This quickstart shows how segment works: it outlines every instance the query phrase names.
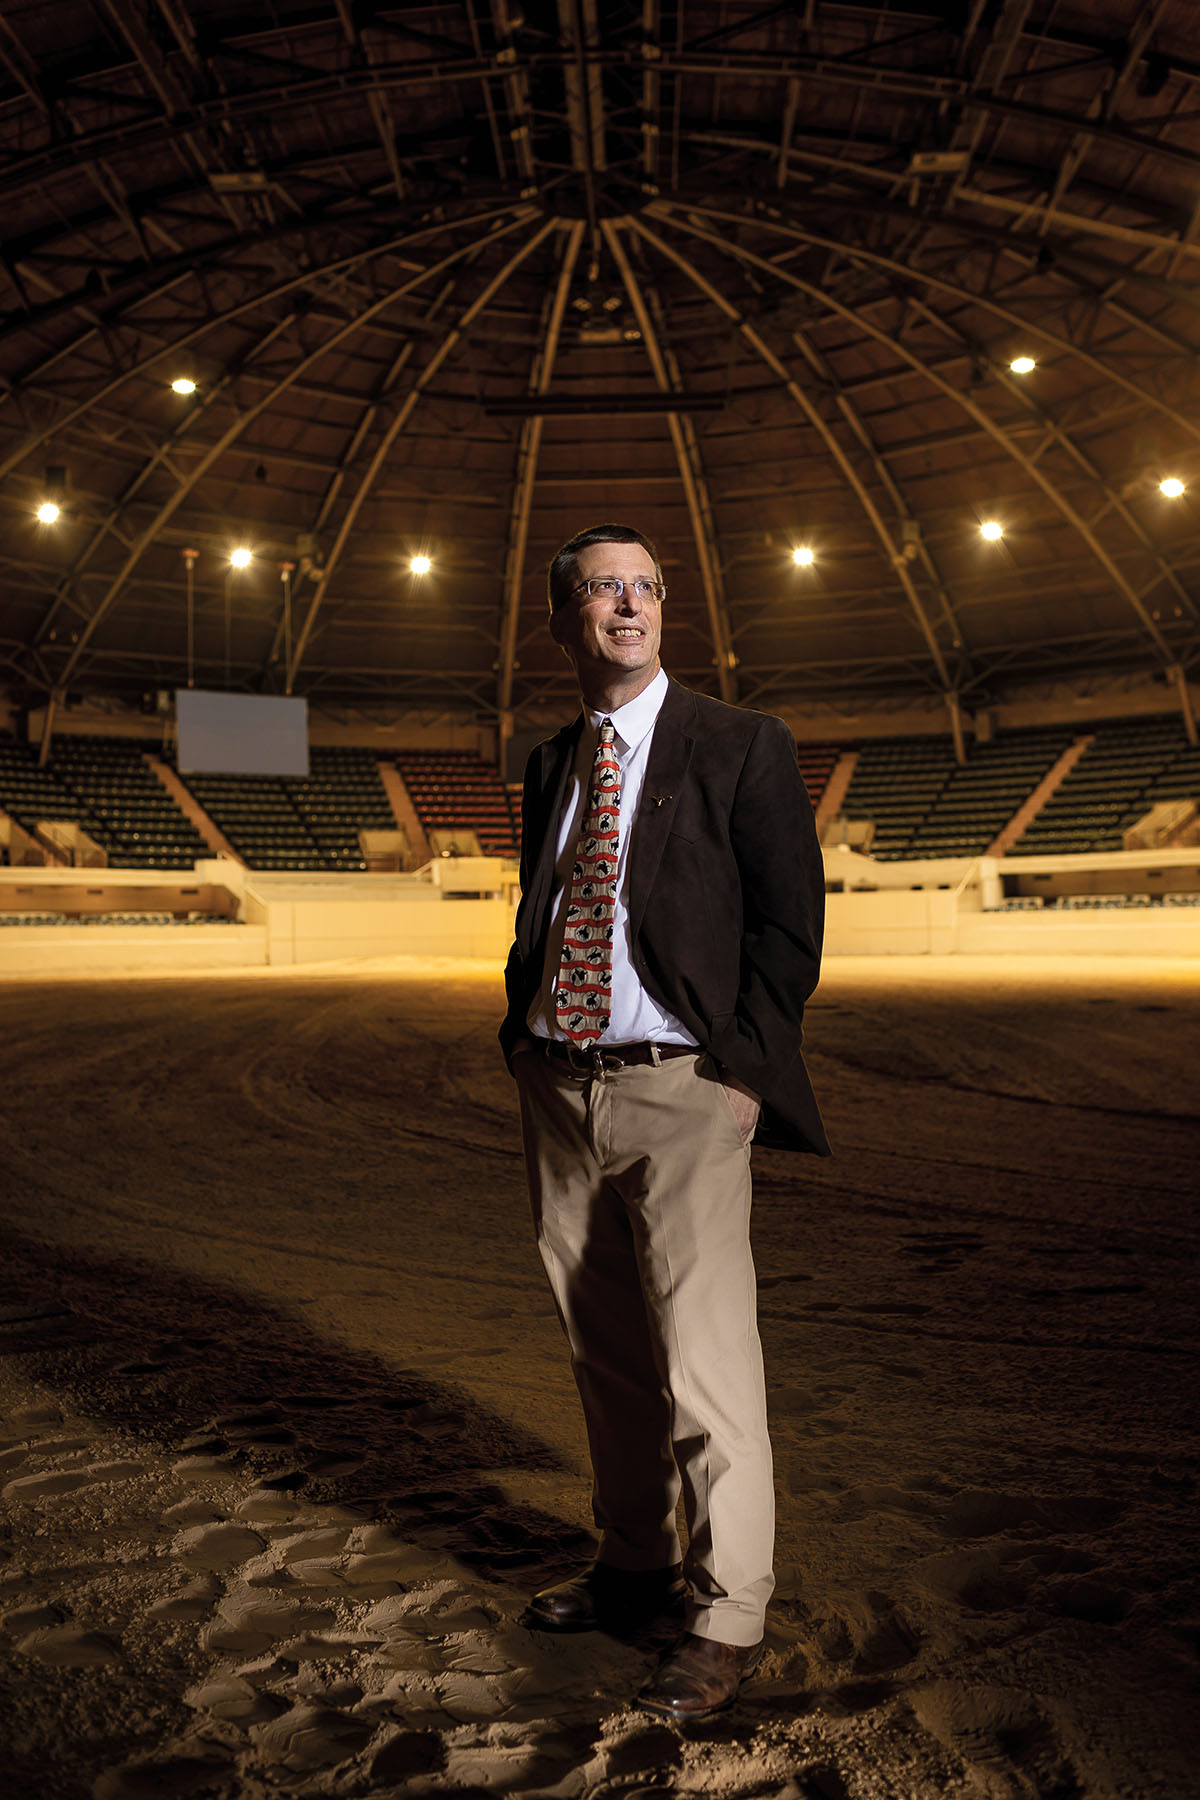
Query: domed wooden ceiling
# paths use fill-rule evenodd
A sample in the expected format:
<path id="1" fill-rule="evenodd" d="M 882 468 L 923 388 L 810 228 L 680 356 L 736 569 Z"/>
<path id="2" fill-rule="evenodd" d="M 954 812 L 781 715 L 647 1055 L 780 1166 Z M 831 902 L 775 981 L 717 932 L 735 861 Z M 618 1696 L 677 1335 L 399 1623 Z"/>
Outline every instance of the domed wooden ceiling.
<path id="1" fill-rule="evenodd" d="M 17 0 L 0 10 L 3 261 L 0 267 L 0 655 L 11 694 L 134 693 L 185 683 L 304 694 L 335 707 L 382 702 L 532 719 L 562 708 L 570 675 L 544 632 L 546 559 L 570 532 L 607 517 L 638 524 L 660 543 L 668 586 L 667 660 L 675 674 L 708 690 L 763 707 L 895 703 L 933 694 L 970 708 L 1044 681 L 1185 670 L 1196 661 L 1200 551 L 1200 52 L 1190 0 L 965 0 L 961 6 L 466 0 L 419 6 L 332 0 L 253 6 L 174 0 Z"/>

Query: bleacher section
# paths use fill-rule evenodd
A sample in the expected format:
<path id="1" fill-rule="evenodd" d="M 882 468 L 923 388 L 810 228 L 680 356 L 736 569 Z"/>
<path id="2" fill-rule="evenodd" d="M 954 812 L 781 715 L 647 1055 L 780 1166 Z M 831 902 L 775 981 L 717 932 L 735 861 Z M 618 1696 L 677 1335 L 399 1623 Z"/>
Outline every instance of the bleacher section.
<path id="1" fill-rule="evenodd" d="M 1080 853 L 1123 849 L 1123 835 L 1157 800 L 1196 794 L 1195 772 L 1199 759 L 1189 745 L 1181 719 L 1167 716 L 1100 726 L 1080 759 L 1014 845 L 1012 855 Z"/>
<path id="2" fill-rule="evenodd" d="M 874 739 L 863 745 L 840 812 L 848 819 L 872 819 L 876 826 L 869 854 L 884 861 L 918 857 L 978 855 L 984 853 L 1078 735 L 1068 726 L 1009 731 L 981 745 L 968 744 L 966 764 L 956 764 L 949 736 Z M 1123 849 L 1123 834 L 1158 801 L 1200 797 L 1200 750 L 1189 745 L 1182 721 L 1175 715 L 1105 725 L 1007 854 L 1074 853 Z"/>
<path id="3" fill-rule="evenodd" d="M 1009 731 L 978 745 L 968 740 L 967 762 L 958 766 L 949 734 L 867 740 L 860 749 L 839 813 L 848 820 L 873 820 L 872 856 L 885 862 L 917 857 L 966 857 L 984 854 L 1080 733 L 1063 726 Z M 0 736 L 0 806 L 30 833 L 42 819 L 72 821 L 103 848 L 112 867 L 186 868 L 210 854 L 209 846 L 156 777 L 138 740 L 60 734 L 46 768 L 39 768 L 35 749 Z M 367 866 L 358 838 L 361 829 L 397 829 L 373 749 L 317 746 L 311 750 L 308 779 L 227 775 L 184 775 L 184 784 L 249 867 L 264 870 L 365 872 Z M 1007 854 L 1019 855 L 1121 851 L 1125 832 L 1158 802 L 1200 798 L 1200 748 L 1190 746 L 1180 717 L 1173 714 L 1090 727 L 1091 741 Z M 520 786 L 503 784 L 496 769 L 473 752 L 401 750 L 393 758 L 424 831 L 475 833 L 484 854 L 515 857 L 519 838 Z M 820 803 L 843 749 L 835 744 L 801 744 L 798 763 L 815 807 Z"/>
<path id="4" fill-rule="evenodd" d="M 1146 808 L 1157 803 L 1178 799 L 1193 799 L 1200 803 L 1200 745 L 1191 746 L 1181 728 L 1176 734 L 1177 752 L 1161 773 L 1153 778 L 1145 794 Z"/>
<path id="5" fill-rule="evenodd" d="M 142 744 L 129 739 L 62 735 L 54 740 L 53 753 L 45 769 L 38 769 L 36 751 L 11 741 L 0 741 L 0 804 L 30 833 L 41 819 L 65 819 L 79 825 L 105 850 L 110 867 L 190 868 L 210 850 L 190 820 L 177 807 L 144 759 Z"/>
<path id="6" fill-rule="evenodd" d="M 876 827 L 869 854 L 881 860 L 898 860 L 907 855 L 909 844 L 945 790 L 956 767 L 953 746 L 946 735 L 872 740 L 861 749 L 841 810 L 847 819 L 873 819 Z"/>
<path id="7" fill-rule="evenodd" d="M 515 839 L 519 847 L 521 836 L 523 797 L 523 782 L 508 782 L 504 784 L 511 817 L 513 822 Z"/>
<path id="8" fill-rule="evenodd" d="M 77 914 L 57 910 L 45 912 L 0 912 L 0 928 L 19 928 L 28 926 L 55 927 L 122 927 L 148 925 L 182 927 L 217 925 L 234 925 L 238 922 L 230 917 L 215 913 L 199 913 L 183 916 L 170 912 L 145 910 L 88 914 Z"/>
<path id="9" fill-rule="evenodd" d="M 395 761 L 424 830 L 474 830 L 483 854 L 515 858 L 517 851 L 517 831 L 508 795 L 497 770 L 474 753 L 463 751 L 400 751 L 395 752 Z"/>
<path id="10" fill-rule="evenodd" d="M 801 774 L 814 809 L 818 807 L 833 772 L 842 753 L 842 747 L 835 744 L 816 744 L 800 743 L 798 747 L 798 762 Z"/>
<path id="11" fill-rule="evenodd" d="M 180 778 L 251 869 L 362 873 L 367 868 L 358 839 L 359 829 L 394 829 L 396 822 L 381 781 L 374 752 L 368 749 L 316 746 L 311 749 L 309 778 L 181 773 Z"/>
<path id="12" fill-rule="evenodd" d="M 969 749 L 967 764 L 953 767 L 949 779 L 927 814 L 906 842 L 906 856 L 967 856 L 983 854 L 1075 739 L 1069 727 L 1006 733 Z"/>
<path id="13" fill-rule="evenodd" d="M 33 750 L 8 738 L 0 738 L 0 806 L 31 834 L 40 819 L 69 819 L 90 831 L 93 820 L 84 817 L 84 809 L 78 799 L 61 786 L 52 768 L 40 769 Z"/>

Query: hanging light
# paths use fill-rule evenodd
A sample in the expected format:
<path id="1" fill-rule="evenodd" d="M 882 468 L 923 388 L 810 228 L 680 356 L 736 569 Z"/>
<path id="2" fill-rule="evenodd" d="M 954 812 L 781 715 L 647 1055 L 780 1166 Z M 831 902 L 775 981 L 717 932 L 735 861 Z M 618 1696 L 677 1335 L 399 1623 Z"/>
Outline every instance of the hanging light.
<path id="1" fill-rule="evenodd" d="M 239 546 L 232 551 L 229 558 L 230 564 L 234 569 L 244 569 L 249 566 L 253 558 L 251 550 L 243 546 Z"/>
<path id="2" fill-rule="evenodd" d="M 1003 526 L 995 520 L 988 520 L 981 523 L 979 528 L 982 536 L 989 541 L 997 541 L 1003 537 Z"/>
<path id="3" fill-rule="evenodd" d="M 793 561 L 797 566 L 808 567 L 814 563 L 814 553 L 811 547 L 806 545 L 793 547 L 792 554 Z"/>
<path id="4" fill-rule="evenodd" d="M 180 376 L 171 381 L 171 390 L 178 395 L 186 396 L 196 392 L 197 383 L 189 377 Z"/>
<path id="5" fill-rule="evenodd" d="M 61 509 L 55 501 L 47 500 L 39 505 L 36 514 L 37 520 L 43 524 L 51 524 L 58 520 Z"/>
<path id="6" fill-rule="evenodd" d="M 1159 490 L 1165 496 L 1171 498 L 1177 498 L 1185 492 L 1184 484 L 1180 479 L 1173 477 L 1166 477 L 1159 484 Z"/>
<path id="7" fill-rule="evenodd" d="M 1035 359 L 1029 355 L 1023 354 L 1012 359 L 1009 365 L 1011 372 L 1018 375 L 1024 375 L 1032 372 L 1036 366 Z"/>
<path id="8" fill-rule="evenodd" d="M 412 574 L 419 576 L 427 575 L 431 570 L 432 564 L 430 557 L 424 554 L 419 554 L 412 557 L 410 567 Z"/>

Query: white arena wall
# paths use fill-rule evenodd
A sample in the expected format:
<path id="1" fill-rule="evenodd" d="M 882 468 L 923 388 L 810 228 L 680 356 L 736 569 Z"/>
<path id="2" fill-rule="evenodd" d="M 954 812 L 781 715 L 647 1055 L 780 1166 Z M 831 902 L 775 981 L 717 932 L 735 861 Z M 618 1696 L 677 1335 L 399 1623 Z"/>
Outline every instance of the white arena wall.
<path id="1" fill-rule="evenodd" d="M 516 895 L 516 869 L 494 858 L 462 858 L 436 862 L 418 875 L 267 874 L 219 858 L 198 863 L 191 883 L 177 871 L 32 869 L 0 870 L 0 910 L 13 917 L 39 913 L 103 912 L 120 923 L 14 924 L 0 927 L 0 977 L 283 966 L 406 955 L 501 959 L 508 953 Z M 1060 910 L 1002 910 L 1004 877 L 1045 883 L 1047 891 L 1083 896 L 1122 893 L 1200 894 L 1200 861 L 1196 849 L 1072 857 L 932 860 L 888 864 L 836 848 L 827 851 L 827 955 L 1124 955 L 1175 958 L 1200 957 L 1200 906 L 1161 904 L 1136 909 Z M 176 924 L 140 922 L 137 914 L 187 910 L 227 912 L 225 922 Z"/>

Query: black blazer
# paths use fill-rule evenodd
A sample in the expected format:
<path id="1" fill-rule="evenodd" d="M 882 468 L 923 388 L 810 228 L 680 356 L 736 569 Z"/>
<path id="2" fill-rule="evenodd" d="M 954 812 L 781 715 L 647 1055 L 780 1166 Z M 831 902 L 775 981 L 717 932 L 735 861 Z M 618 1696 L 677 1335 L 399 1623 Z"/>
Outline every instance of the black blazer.
<path id="1" fill-rule="evenodd" d="M 756 1142 L 828 1155 L 829 1148 L 801 1054 L 803 1007 L 818 981 L 824 906 L 824 874 L 811 803 L 799 774 L 794 741 L 782 720 L 725 704 L 671 682 L 656 724 L 630 849 L 629 904 L 633 966 L 648 992 L 684 1024 L 700 1045 L 764 1100 Z M 527 1014 L 541 985 L 553 890 L 556 837 L 583 724 L 583 715 L 532 751 L 525 771 L 520 902 L 506 976 L 508 1011 L 499 1035 L 507 1059 L 526 1028 Z"/>

